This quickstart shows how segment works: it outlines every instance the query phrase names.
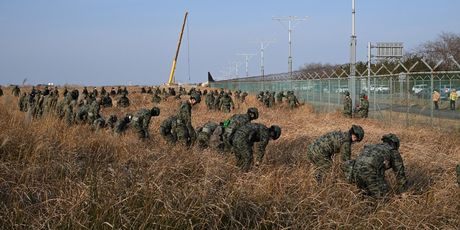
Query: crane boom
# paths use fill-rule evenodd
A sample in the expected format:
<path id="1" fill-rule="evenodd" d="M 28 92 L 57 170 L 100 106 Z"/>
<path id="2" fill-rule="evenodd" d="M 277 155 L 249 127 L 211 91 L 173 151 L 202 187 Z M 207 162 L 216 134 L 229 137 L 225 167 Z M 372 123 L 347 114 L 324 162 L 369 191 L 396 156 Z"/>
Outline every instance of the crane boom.
<path id="1" fill-rule="evenodd" d="M 184 29 L 185 27 L 188 14 L 188 12 L 186 12 L 184 18 L 182 28 L 181 30 L 179 39 L 175 56 L 173 60 L 173 61 L 170 73 L 168 84 L 171 85 L 175 83 L 175 79 L 174 76 L 177 60 L 179 53 L 180 48 L 183 35 Z"/>

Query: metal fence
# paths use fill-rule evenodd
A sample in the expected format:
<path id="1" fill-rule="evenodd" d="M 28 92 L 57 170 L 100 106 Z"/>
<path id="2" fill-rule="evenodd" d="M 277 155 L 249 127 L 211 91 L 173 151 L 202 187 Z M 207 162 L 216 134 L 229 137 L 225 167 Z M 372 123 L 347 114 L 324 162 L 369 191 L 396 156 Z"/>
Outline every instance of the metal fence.
<path id="1" fill-rule="evenodd" d="M 361 75 L 356 77 L 355 85 L 356 93 L 367 93 L 369 100 L 369 117 L 384 121 L 388 124 L 398 123 L 402 125 L 426 125 L 438 127 L 445 129 L 460 130 L 460 105 L 454 110 L 450 109 L 449 96 L 453 89 L 460 90 L 460 71 L 424 72 L 413 73 L 408 71 L 404 73 L 366 76 Z M 300 101 L 313 105 L 318 112 L 331 112 L 340 111 L 343 107 L 343 93 L 351 88 L 348 76 L 336 75 L 329 77 L 324 75 L 314 74 L 310 76 L 317 76 L 306 80 L 304 76 L 298 76 L 301 72 L 295 72 L 292 79 L 283 78 L 287 74 L 273 75 L 263 78 L 248 78 L 211 82 L 210 86 L 214 88 L 222 88 L 234 90 L 238 89 L 252 93 L 256 93 L 260 91 L 269 91 L 274 92 L 293 90 Z M 432 98 L 433 90 L 437 90 L 441 93 L 440 110 L 435 110 Z M 359 105 L 359 99 L 355 102 Z"/>

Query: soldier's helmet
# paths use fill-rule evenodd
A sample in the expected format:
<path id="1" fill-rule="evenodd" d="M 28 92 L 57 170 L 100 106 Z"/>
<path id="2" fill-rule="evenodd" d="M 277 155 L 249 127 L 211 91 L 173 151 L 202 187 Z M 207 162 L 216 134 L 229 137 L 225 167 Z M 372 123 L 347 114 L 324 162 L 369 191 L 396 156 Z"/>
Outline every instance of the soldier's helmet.
<path id="1" fill-rule="evenodd" d="M 360 98 L 364 98 L 366 96 L 365 93 L 360 93 Z"/>
<path id="2" fill-rule="evenodd" d="M 281 133 L 281 129 L 280 127 L 276 125 L 272 125 L 269 129 L 270 135 L 273 140 L 277 140 L 280 137 Z"/>
<path id="3" fill-rule="evenodd" d="M 356 135 L 358 139 L 357 141 L 360 142 L 364 137 L 364 131 L 362 127 L 358 125 L 352 125 L 352 127 L 350 131 L 351 131 L 351 133 Z"/>
<path id="4" fill-rule="evenodd" d="M 190 98 L 195 100 L 197 102 L 195 103 L 200 103 L 201 101 L 201 96 L 197 93 L 193 93 L 190 97 Z"/>
<path id="5" fill-rule="evenodd" d="M 349 91 L 346 91 L 344 92 L 345 96 L 350 96 L 350 95 Z"/>
<path id="6" fill-rule="evenodd" d="M 386 143 L 388 143 L 393 146 L 394 149 L 397 150 L 398 150 L 400 145 L 400 141 L 398 137 L 394 134 L 390 133 L 385 135 L 383 135 L 381 140 Z"/>
<path id="7" fill-rule="evenodd" d="M 152 116 L 159 116 L 160 114 L 160 109 L 157 107 L 153 107 L 150 112 Z"/>
<path id="8" fill-rule="evenodd" d="M 253 120 L 257 119 L 259 115 L 258 110 L 257 108 L 253 107 L 249 108 L 248 107 L 247 113 L 250 117 L 251 120 Z"/>

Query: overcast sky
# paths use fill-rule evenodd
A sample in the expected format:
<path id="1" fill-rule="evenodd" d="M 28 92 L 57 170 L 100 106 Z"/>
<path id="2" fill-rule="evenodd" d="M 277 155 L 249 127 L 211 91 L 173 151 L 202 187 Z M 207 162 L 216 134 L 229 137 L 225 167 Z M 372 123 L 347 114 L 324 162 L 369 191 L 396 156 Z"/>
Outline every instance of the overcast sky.
<path id="1" fill-rule="evenodd" d="M 260 75 L 260 40 L 274 40 L 265 51 L 265 74 L 287 72 L 288 42 L 287 27 L 272 19 L 273 16 L 308 16 L 307 20 L 297 24 L 292 34 L 293 58 L 293 69 L 297 71 L 303 64 L 314 62 L 337 64 L 346 63 L 349 59 L 349 44 L 351 32 L 351 0 L 329 0 L 325 1 L 299 0 L 228 0 L 224 1 L 212 0 L 61 0 L 0 0 L 0 84 L 20 84 L 26 78 L 30 84 L 44 83 L 98 85 L 140 84 L 149 85 L 167 82 L 185 11 L 189 11 L 188 28 L 185 33 L 177 65 L 176 80 L 182 82 L 198 82 L 206 81 L 208 70 L 219 80 L 230 74 L 236 75 L 235 63 L 240 62 L 238 76 L 246 76 L 244 57 L 236 54 L 243 53 L 258 54 L 249 60 L 249 75 Z M 436 39 L 441 32 L 460 33 L 460 0 L 439 0 L 435 1 L 421 0 L 356 0 L 356 29 L 358 44 L 358 60 L 365 60 L 367 42 L 404 42 L 407 52 L 424 42 Z"/>

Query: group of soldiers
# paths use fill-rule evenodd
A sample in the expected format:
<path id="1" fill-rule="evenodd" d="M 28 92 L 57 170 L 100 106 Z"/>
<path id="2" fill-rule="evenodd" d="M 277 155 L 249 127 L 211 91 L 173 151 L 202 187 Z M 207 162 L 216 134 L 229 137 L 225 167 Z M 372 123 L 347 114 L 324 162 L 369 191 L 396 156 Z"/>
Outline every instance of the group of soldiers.
<path id="1" fill-rule="evenodd" d="M 207 107 L 208 110 L 220 110 L 220 111 L 228 113 L 235 109 L 235 104 L 238 103 L 238 104 L 245 103 L 248 93 L 246 92 L 242 92 L 241 90 L 237 90 L 233 93 L 229 90 L 230 91 L 226 92 L 222 89 L 221 88 L 219 93 L 217 90 L 211 90 L 205 94 L 205 103 Z"/>
<path id="2" fill-rule="evenodd" d="M 271 108 L 275 106 L 275 104 L 282 104 L 284 100 L 285 102 L 287 102 L 290 108 L 292 109 L 298 107 L 300 104 L 296 96 L 293 91 L 287 91 L 285 95 L 284 90 L 277 93 L 275 92 L 265 91 L 267 92 L 261 91 L 256 95 L 256 99 L 267 108 Z M 276 98 L 276 103 L 275 100 L 275 96 Z"/>
<path id="3" fill-rule="evenodd" d="M 344 94 L 344 103 L 343 114 L 345 117 L 352 118 L 350 117 L 366 118 L 368 117 L 369 109 L 369 103 L 368 98 L 365 93 L 361 93 L 359 96 L 360 100 L 360 104 L 353 110 L 352 101 L 350 94 L 347 90 Z"/>
<path id="4" fill-rule="evenodd" d="M 250 107 L 245 114 L 235 114 L 223 121 L 217 122 L 209 121 L 196 129 L 192 126 L 192 107 L 201 102 L 202 95 L 212 95 L 216 94 L 224 96 L 227 92 L 219 93 L 212 91 L 192 89 L 188 92 L 179 88 L 180 95 L 190 95 L 188 99 L 181 103 L 176 114 L 165 119 L 160 126 L 160 134 L 168 143 L 184 145 L 189 148 L 195 145 L 200 149 L 210 148 L 222 153 L 229 153 L 234 155 L 236 159 L 236 165 L 244 171 L 248 171 L 254 163 L 256 167 L 262 162 L 266 148 L 270 140 L 277 140 L 281 135 L 281 127 L 274 125 L 268 127 L 264 124 L 253 122 L 259 118 L 258 108 Z M 380 198 L 385 197 L 389 190 L 389 186 L 385 178 L 385 170 L 392 169 L 395 174 L 397 182 L 397 192 L 404 192 L 408 186 L 403 160 L 399 151 L 400 141 L 397 135 L 391 133 L 383 135 L 380 143 L 366 145 L 355 159 L 351 159 L 351 152 L 352 144 L 364 140 L 364 129 L 358 125 L 354 125 L 346 132 L 335 131 L 324 134 L 307 146 L 307 157 L 315 167 L 315 179 L 321 184 L 332 166 L 333 156 L 339 152 L 341 169 L 344 177 L 349 183 L 353 183 L 372 197 Z M 118 95 L 118 102 L 129 94 L 126 88 L 108 92 L 102 87 L 100 94 L 95 87 L 92 92 L 88 92 L 86 87 L 80 92 L 76 89 L 69 91 L 64 87 L 63 99 L 59 101 L 59 93 L 58 88 L 38 90 L 33 87 L 29 93 L 21 92 L 20 88 L 16 86 L 12 90 L 13 95 L 19 97 L 18 104 L 20 111 L 27 112 L 34 118 L 38 118 L 47 113 L 54 114 L 58 117 L 65 120 L 69 125 L 78 124 L 88 124 L 96 130 L 107 127 L 111 129 L 117 134 L 121 134 L 131 127 L 135 130 L 139 138 L 143 140 L 150 137 L 149 126 L 151 118 L 160 115 L 160 109 L 154 106 L 150 109 L 141 109 L 133 115 L 129 114 L 120 118 L 114 115 L 104 119 L 100 112 L 101 107 L 107 106 L 102 103 L 105 97 L 112 95 Z M 456 170 L 458 183 L 460 187 L 460 165 L 457 165 Z M 361 94 L 361 108 L 367 98 Z M 170 95 L 174 94 L 170 87 L 166 93 Z M 254 148 L 256 148 L 257 154 L 254 160 Z M 0 97 L 4 94 L 0 86 Z M 160 94 L 165 95 L 157 88 Z"/>
<path id="5" fill-rule="evenodd" d="M 315 166 L 315 178 L 321 184 L 327 171 L 331 169 L 333 156 L 338 152 L 340 155 L 341 168 L 346 179 L 350 183 L 355 183 L 357 187 L 365 191 L 366 194 L 376 198 L 383 198 L 389 190 L 389 186 L 385 178 L 385 170 L 392 169 L 395 174 L 398 185 L 396 191 L 398 193 L 404 192 L 407 188 L 407 181 L 403 161 L 399 151 L 400 141 L 396 135 L 391 133 L 383 135 L 381 139 L 383 143 L 372 144 L 366 145 L 360 152 L 356 159 L 351 159 L 351 150 L 352 144 L 363 140 L 364 136 L 364 131 L 362 127 L 358 125 L 353 125 L 347 132 L 337 131 L 329 132 L 320 137 L 307 147 L 307 154 L 308 158 Z"/>

